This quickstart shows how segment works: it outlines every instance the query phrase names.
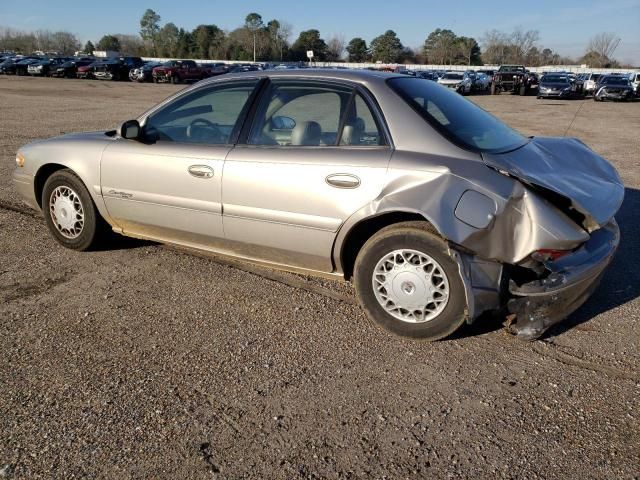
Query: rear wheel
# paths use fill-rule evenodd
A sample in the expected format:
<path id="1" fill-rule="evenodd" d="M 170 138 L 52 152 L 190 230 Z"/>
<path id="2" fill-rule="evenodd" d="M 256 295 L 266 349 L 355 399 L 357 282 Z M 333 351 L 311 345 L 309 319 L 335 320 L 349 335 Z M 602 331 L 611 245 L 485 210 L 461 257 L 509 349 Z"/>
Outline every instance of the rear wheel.
<path id="1" fill-rule="evenodd" d="M 104 230 L 105 223 L 100 216 L 86 188 L 80 179 L 71 170 L 63 169 L 52 174 L 45 183 L 42 195 L 42 205 L 46 224 L 57 241 L 67 248 L 83 251 L 89 249 L 96 244 L 100 233 Z"/>
<path id="2" fill-rule="evenodd" d="M 424 222 L 403 222 L 383 229 L 368 240 L 359 253 L 354 268 L 354 278 L 357 297 L 368 317 L 378 325 L 395 334 L 406 337 L 436 340 L 449 336 L 464 323 L 466 316 L 466 297 L 456 261 L 450 256 L 447 244 L 431 232 Z"/>

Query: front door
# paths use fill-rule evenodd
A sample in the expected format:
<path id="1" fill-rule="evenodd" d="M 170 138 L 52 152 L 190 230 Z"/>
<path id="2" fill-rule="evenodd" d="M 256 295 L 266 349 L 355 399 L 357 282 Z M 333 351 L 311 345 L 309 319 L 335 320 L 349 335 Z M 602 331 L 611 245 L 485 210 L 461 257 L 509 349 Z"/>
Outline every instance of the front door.
<path id="1" fill-rule="evenodd" d="M 215 244 L 223 238 L 221 186 L 224 160 L 231 149 L 239 128 L 241 113 L 257 83 L 257 79 L 229 84 L 204 86 L 180 96 L 144 120 L 142 141 L 118 138 L 103 151 L 101 166 L 101 189 L 110 217 L 127 234 L 195 246 Z"/>

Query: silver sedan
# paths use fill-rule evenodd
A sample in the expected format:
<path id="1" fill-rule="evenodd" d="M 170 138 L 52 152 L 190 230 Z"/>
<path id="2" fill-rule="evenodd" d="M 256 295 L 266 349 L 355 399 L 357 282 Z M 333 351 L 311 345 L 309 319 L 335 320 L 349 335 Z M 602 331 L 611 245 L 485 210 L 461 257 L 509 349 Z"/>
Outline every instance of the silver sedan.
<path id="1" fill-rule="evenodd" d="M 337 70 L 284 70 L 227 75 L 196 83 L 113 131 L 70 134 L 26 145 L 17 152 L 14 186 L 30 206 L 42 211 L 52 235 L 65 247 L 83 251 L 110 239 L 107 231 L 240 258 L 283 269 L 354 281 L 359 303 L 372 320 L 397 335 L 439 340 L 488 311 L 508 316 L 509 331 L 525 339 L 537 338 L 551 325 L 567 316 L 583 303 L 596 286 L 619 244 L 619 231 L 614 218 L 625 193 L 618 174 L 610 164 L 575 138 L 526 138 L 451 90 L 427 80 L 377 72 Z"/>

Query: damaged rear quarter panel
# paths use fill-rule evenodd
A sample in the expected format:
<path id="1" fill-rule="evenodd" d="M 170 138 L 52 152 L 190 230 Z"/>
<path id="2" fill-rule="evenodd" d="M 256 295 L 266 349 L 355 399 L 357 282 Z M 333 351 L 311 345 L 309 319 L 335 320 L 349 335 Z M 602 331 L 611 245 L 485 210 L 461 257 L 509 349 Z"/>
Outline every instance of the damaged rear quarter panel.
<path id="1" fill-rule="evenodd" d="M 529 190 L 517 180 L 500 174 L 489 168 L 479 159 L 464 159 L 405 152 L 396 152 L 392 158 L 386 186 L 374 201 L 355 215 L 362 218 L 390 211 L 412 211 L 420 214 L 430 221 L 443 237 L 449 241 L 464 247 L 482 258 L 510 264 L 519 262 L 537 249 L 572 249 L 588 239 L 588 234 L 555 207 Z M 458 219 L 454 213 L 462 195 L 469 190 L 481 193 L 495 202 L 495 210 L 485 212 L 479 211 L 477 225 L 488 225 L 484 228 L 476 228 Z M 490 215 L 490 222 L 485 220 Z"/>

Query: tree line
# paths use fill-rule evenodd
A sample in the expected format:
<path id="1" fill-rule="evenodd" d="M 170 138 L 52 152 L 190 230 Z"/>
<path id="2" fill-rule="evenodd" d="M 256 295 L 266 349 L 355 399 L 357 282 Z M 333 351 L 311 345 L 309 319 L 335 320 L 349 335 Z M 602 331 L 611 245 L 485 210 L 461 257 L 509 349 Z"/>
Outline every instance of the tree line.
<path id="1" fill-rule="evenodd" d="M 450 65 L 523 64 L 531 66 L 573 64 L 586 64 L 593 67 L 616 67 L 620 64 L 612 57 L 621 40 L 613 33 L 601 33 L 591 38 L 582 57 L 572 59 L 540 45 L 538 31 L 517 29 L 509 33 L 491 29 L 478 41 L 472 37 L 460 36 L 449 29 L 439 28 L 428 34 L 422 46 L 414 49 L 403 44 L 395 31 L 389 30 L 371 40 L 369 44 L 362 37 L 356 37 L 347 42 L 343 35 L 332 35 L 325 40 L 318 29 L 303 30 L 292 42 L 292 26 L 283 20 L 273 19 L 266 21 L 260 14 L 253 12 L 246 16 L 243 24 L 228 32 L 213 24 L 202 24 L 191 30 L 180 28 L 171 22 L 163 24 L 161 16 L 152 9 L 147 9 L 141 17 L 139 35 L 123 34 L 106 34 L 95 43 L 88 41 L 82 49 L 87 55 L 96 50 L 110 50 L 138 56 L 253 61 L 305 61 L 309 50 L 314 51 L 314 61 L 333 61 L 399 63 Z M 80 49 L 81 45 L 76 36 L 69 32 L 38 31 L 26 33 L 0 27 L 0 49 L 30 53 L 34 51 L 55 51 L 62 54 L 71 54 Z"/>

